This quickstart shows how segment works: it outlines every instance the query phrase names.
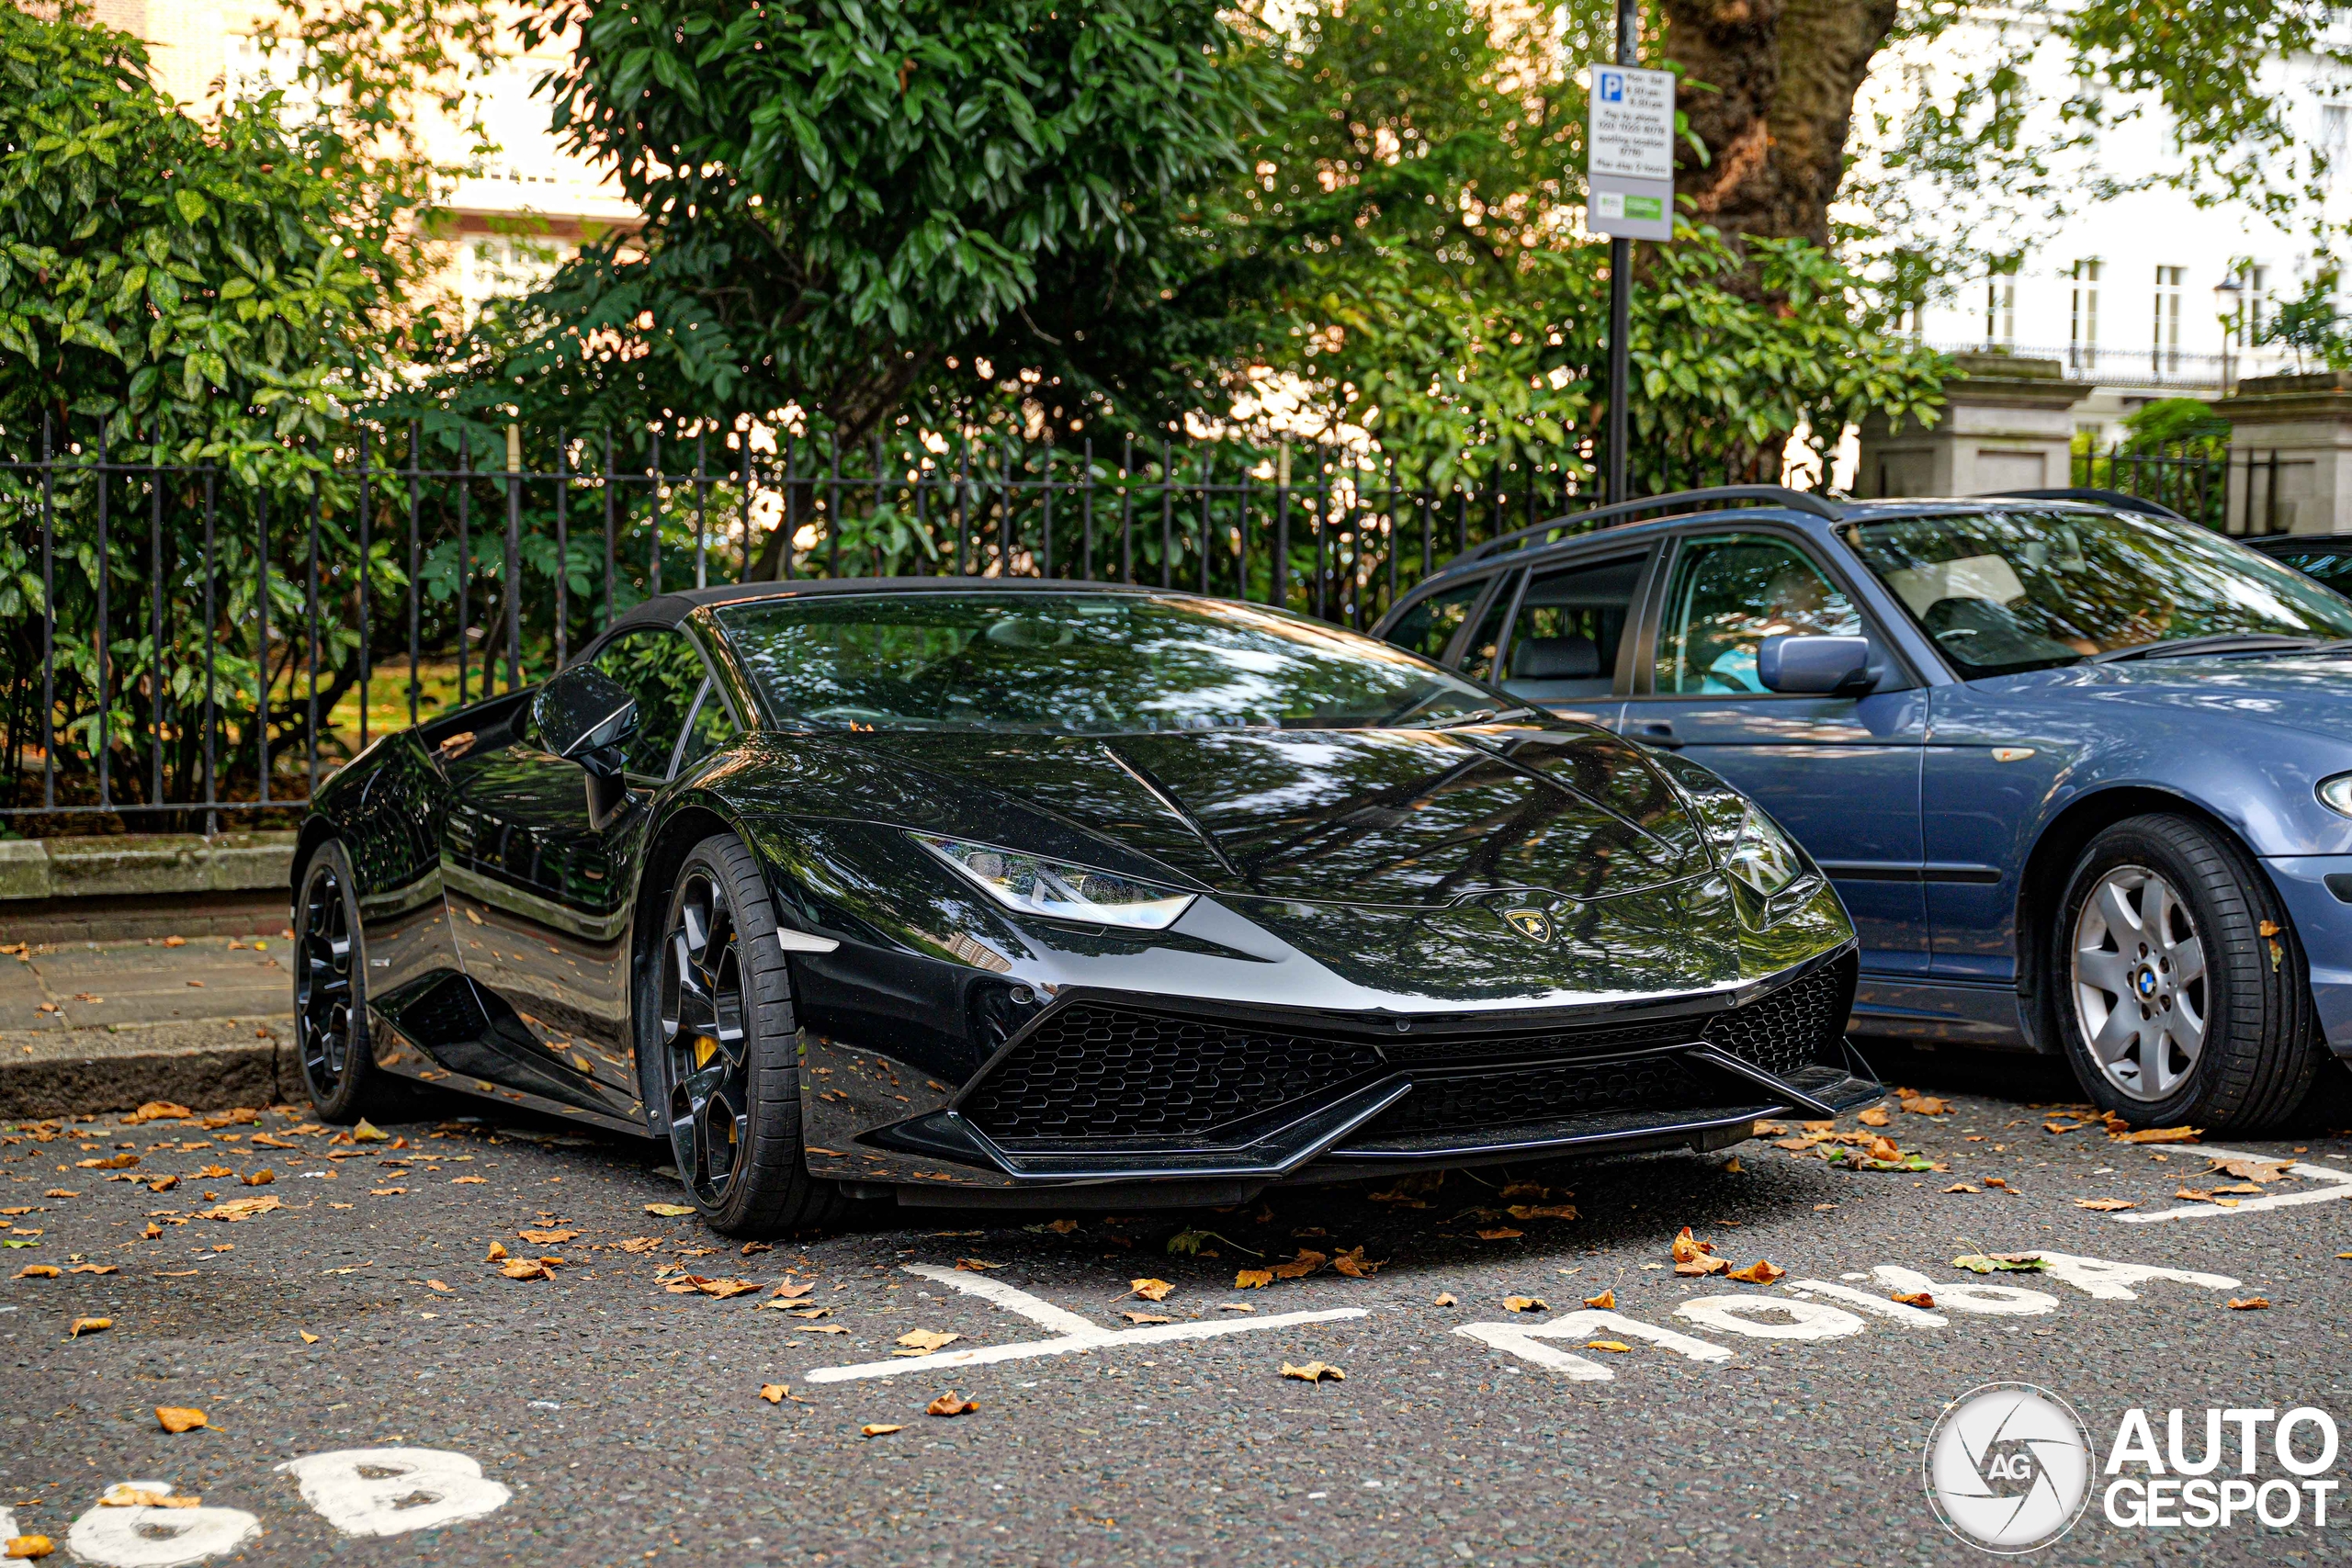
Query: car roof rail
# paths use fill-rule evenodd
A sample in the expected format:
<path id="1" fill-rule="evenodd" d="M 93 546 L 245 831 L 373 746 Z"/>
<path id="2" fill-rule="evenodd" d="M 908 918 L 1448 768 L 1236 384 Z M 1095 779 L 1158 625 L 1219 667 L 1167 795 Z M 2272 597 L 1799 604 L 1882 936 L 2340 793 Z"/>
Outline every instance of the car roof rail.
<path id="1" fill-rule="evenodd" d="M 1487 558 L 1522 540 L 1567 526 L 1669 506 L 1717 502 L 1758 501 L 1799 510 L 1830 521 L 1842 521 L 1846 514 L 1836 504 L 1816 494 L 1777 485 L 1750 484 L 1722 486 L 1679 491 L 1626 501 L 1566 514 L 1508 533 L 1483 543 L 1457 558 L 1448 568 Z"/>
<path id="2" fill-rule="evenodd" d="M 1973 499 L 2044 500 L 2104 504 L 2119 510 L 2182 522 L 2192 521 L 2179 512 L 2160 502 L 2115 490 L 2087 487 L 2062 487 L 1991 492 Z"/>

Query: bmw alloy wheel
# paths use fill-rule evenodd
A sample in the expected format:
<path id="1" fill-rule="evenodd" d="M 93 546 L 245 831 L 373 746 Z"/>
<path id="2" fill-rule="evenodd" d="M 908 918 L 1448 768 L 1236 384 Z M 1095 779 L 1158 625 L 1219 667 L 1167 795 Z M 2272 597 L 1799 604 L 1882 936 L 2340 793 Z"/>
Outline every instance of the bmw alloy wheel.
<path id="1" fill-rule="evenodd" d="M 668 1111 L 672 1141 L 679 1172 L 706 1206 L 720 1204 L 750 1150 L 749 1098 L 749 1045 L 737 926 L 726 892 L 708 874 L 697 866 L 682 887 L 673 927 L 665 939 L 661 998 L 661 1029 L 669 1092 Z"/>
<path id="2" fill-rule="evenodd" d="M 2108 1081 L 2132 1100 L 2152 1102 L 2170 1097 L 2193 1072 L 2203 1051 L 2210 1015 L 2204 947 L 2188 904 L 2164 876 L 2142 865 L 2120 865 L 2105 872 L 2082 904 L 2071 944 L 2073 992 L 2080 1033 Z"/>
<path id="3" fill-rule="evenodd" d="M 304 887 L 295 974 L 297 1023 L 301 1063 L 314 1090 L 322 1098 L 333 1097 L 353 1065 L 355 946 L 345 887 L 334 860 L 322 853 L 315 859 Z"/>

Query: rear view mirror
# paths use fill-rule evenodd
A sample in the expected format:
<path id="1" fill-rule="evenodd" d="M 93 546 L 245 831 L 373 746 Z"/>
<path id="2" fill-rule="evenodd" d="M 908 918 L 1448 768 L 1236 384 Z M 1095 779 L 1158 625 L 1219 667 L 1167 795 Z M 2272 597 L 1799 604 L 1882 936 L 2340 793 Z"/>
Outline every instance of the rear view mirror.
<path id="1" fill-rule="evenodd" d="M 624 777 L 625 756 L 621 747 L 638 731 L 639 716 L 636 701 L 625 687 L 592 666 L 582 665 L 559 673 L 545 683 L 534 700 L 533 720 L 544 747 L 555 755 L 579 763 L 587 773 L 587 800 L 592 828 L 602 829 L 627 805 L 629 798 Z"/>
<path id="2" fill-rule="evenodd" d="M 1758 677 L 1767 691 L 1790 694 L 1851 695 L 1866 691 L 1873 682 L 1871 644 L 1866 637 L 1829 636 L 1779 636 L 1764 638 L 1758 650 Z"/>

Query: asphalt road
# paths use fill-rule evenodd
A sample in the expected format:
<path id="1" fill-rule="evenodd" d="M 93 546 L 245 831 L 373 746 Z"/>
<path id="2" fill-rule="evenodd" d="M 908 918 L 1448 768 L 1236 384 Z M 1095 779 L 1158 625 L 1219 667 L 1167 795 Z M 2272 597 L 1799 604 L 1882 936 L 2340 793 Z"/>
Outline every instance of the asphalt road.
<path id="1" fill-rule="evenodd" d="M 862 1228 L 751 1253 L 647 1206 L 678 1198 L 654 1146 L 462 1114 L 385 1125 L 394 1143 L 348 1143 L 283 1110 L 244 1125 L 96 1122 L 6 1133 L 0 1157 L 7 1274 L 39 1264 L 62 1272 L 0 1280 L 0 1509 L 87 1560 L 164 1564 L 211 1545 L 214 1562 L 831 1562 L 852 1563 L 1939 1563 L 1986 1560 L 1939 1524 L 1921 1488 L 1922 1448 L 1947 1402 L 1989 1381 L 2041 1384 L 2080 1412 L 2098 1469 L 2128 1408 L 2186 1409 L 2194 1449 L 2206 1408 L 2319 1407 L 2352 1427 L 2350 1137 L 2320 1132 L 2230 1147 L 2303 1166 L 2229 1208 L 2173 1194 L 2238 1183 L 2198 1145 L 2130 1145 L 2062 1111 L 2070 1088 L 2036 1063 L 1878 1053 L 1888 1079 L 1948 1097 L 1949 1114 L 1892 1111 L 1884 1134 L 1948 1171 L 1852 1171 L 1762 1140 L 1732 1151 L 1456 1175 L 1419 1197 L 1380 1183 L 1282 1193 L 1246 1209 L 1117 1218 L 887 1213 Z M 2352 1499 L 2314 1525 L 2146 1529 L 2109 1523 L 2095 1472 L 2088 1511 L 2036 1562 L 2342 1562 Z M 2041 1251 L 2193 1272 L 2234 1282 L 1965 1273 L 1955 1256 Z M 1170 1319 L 1158 1340 L 1092 1342 L 962 1368 L 941 1358 L 1055 1338 L 1054 1309 L 1111 1332 L 1129 1311 Z M 1737 1267 L 1766 1258 L 1788 1275 L 1770 1287 L 1674 1274 L 1669 1243 L 1685 1224 Z M 1237 1290 L 1238 1269 L 1359 1247 L 1376 1271 L 1353 1279 L 1331 1268 Z M 1889 1320 L 1863 1304 L 1919 1287 L 1881 1266 L 1924 1274 L 1940 1324 Z M 203 1500 L 195 1509 L 98 1507 L 107 1487 L 133 1480 Z M 1619 1316 L 1521 1338 L 1608 1291 Z M 733 1297 L 666 1288 L 684 1272 L 758 1285 Z M 548 1279 L 508 1279 L 492 1247 L 548 1259 Z M 209 1427 L 167 1434 L 156 1407 L 200 1407 Z M 198 1218 L 234 1200 L 277 1198 L 279 1207 L 236 1220 Z M 913 1330 L 959 1337 L 929 1356 L 892 1356 Z M 1663 1328 L 1724 1354 L 1703 1360 L 1641 1336 Z M 1721 1296 L 1797 1304 L 1804 1320 L 1755 1304 L 1677 1310 Z M 1279 1370 L 1319 1359 L 1346 1379 L 1306 1383 Z M 978 1406 L 953 1419 L 923 1413 L 951 1389 Z M 1613 1374 L 1603 1382 L 1544 1363 L 1547 1350 Z M 880 1363 L 903 1371 L 826 1381 L 821 1371 Z M 1156 1305 L 1127 1288 L 1146 1277 L 1173 1285 Z M 391 1448 L 437 1457 L 321 1458 Z M 2265 1450 L 2255 1482 L 2287 1477 Z M 1805 1279 L 1853 1292 L 1799 1297 Z M 2324 1474 L 2352 1480 L 2352 1450 Z"/>

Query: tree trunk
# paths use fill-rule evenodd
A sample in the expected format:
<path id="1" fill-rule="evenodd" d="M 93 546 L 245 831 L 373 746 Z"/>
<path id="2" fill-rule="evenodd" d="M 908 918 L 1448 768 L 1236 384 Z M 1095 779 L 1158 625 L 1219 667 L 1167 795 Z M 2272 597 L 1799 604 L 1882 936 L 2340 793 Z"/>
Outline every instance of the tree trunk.
<path id="1" fill-rule="evenodd" d="M 1854 97 L 1896 19 L 1897 0 L 1665 0 L 1665 54 L 1687 71 L 1680 102 L 1709 158 L 1703 164 L 1687 146 L 1678 155 L 1677 195 L 1690 198 L 1693 218 L 1731 236 L 1796 237 L 1828 243 L 1828 209 L 1842 179 Z"/>

